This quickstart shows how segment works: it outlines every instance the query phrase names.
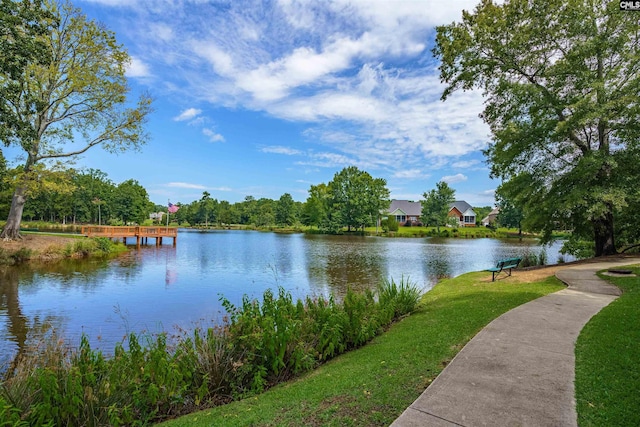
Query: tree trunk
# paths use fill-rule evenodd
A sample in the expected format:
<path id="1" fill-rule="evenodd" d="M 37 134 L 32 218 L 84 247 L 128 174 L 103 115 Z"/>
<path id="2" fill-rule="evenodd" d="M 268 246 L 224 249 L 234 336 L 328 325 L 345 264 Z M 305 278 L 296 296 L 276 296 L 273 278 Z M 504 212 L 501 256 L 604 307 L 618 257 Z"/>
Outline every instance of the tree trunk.
<path id="1" fill-rule="evenodd" d="M 613 215 L 609 211 L 605 217 L 593 221 L 594 229 L 595 253 L 596 257 L 607 255 L 612 255 L 617 253 L 614 237 L 614 226 Z"/>
<path id="2" fill-rule="evenodd" d="M 20 239 L 20 226 L 25 203 L 26 203 L 26 198 L 25 194 L 26 190 L 24 186 L 18 186 L 16 189 L 12 199 L 12 203 L 6 224 L 0 236 L 0 238 L 7 240 L 13 240 Z"/>

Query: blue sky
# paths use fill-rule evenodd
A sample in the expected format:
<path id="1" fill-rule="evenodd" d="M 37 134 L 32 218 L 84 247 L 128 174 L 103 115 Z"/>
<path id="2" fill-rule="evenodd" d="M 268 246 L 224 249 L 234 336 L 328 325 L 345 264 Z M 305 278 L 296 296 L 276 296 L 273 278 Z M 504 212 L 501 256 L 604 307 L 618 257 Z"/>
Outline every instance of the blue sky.
<path id="1" fill-rule="evenodd" d="M 460 19 L 462 9 L 472 10 L 476 1 L 425 0 L 323 1 L 152 0 L 75 0 L 74 4 L 114 32 L 133 59 L 127 72 L 133 101 L 141 91 L 148 91 L 154 99 L 154 110 L 147 126 L 151 138 L 140 152 L 112 155 L 94 147 L 78 160 L 75 167 L 92 167 L 104 171 L 116 184 L 132 177 L 144 186 L 155 203 L 190 203 L 207 191 L 215 198 L 237 203 L 249 195 L 276 199 L 289 192 L 295 200 L 306 201 L 308 186 L 330 181 L 335 173 L 352 164 L 387 182 L 392 198 L 418 200 L 442 179 L 456 190 L 456 197 L 477 206 L 493 205 L 496 181 L 491 180 L 481 151 L 491 141 L 488 127 L 478 118 L 483 102 L 479 92 L 461 92 L 442 103 L 436 60 L 431 55 L 436 26 Z"/>

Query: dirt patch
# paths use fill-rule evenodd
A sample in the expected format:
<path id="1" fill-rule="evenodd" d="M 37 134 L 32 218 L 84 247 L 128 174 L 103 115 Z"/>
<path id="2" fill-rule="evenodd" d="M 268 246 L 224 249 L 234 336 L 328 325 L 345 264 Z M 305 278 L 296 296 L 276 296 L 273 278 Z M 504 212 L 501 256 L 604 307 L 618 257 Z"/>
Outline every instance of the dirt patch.
<path id="1" fill-rule="evenodd" d="M 14 253 L 22 249 L 27 249 L 32 251 L 32 254 L 41 254 L 56 248 L 64 248 L 69 244 L 77 241 L 77 238 L 63 236 L 47 235 L 23 234 L 22 239 L 9 241 L 0 240 L 0 248 L 10 253 Z"/>
<path id="2" fill-rule="evenodd" d="M 496 281 L 501 281 L 505 280 L 509 282 L 518 283 L 527 283 L 542 280 L 550 276 L 554 275 L 560 270 L 576 265 L 583 264 L 596 263 L 610 261 L 623 261 L 628 260 L 629 264 L 640 263 L 640 254 L 621 254 L 583 260 L 560 264 L 522 268 L 516 269 L 512 271 L 512 276 L 510 277 L 505 273 L 496 276 Z M 484 281 L 491 282 L 491 275 L 488 271 L 488 278 Z"/>
<path id="3" fill-rule="evenodd" d="M 359 413 L 358 409 L 354 405 L 357 399 L 347 396 L 333 396 L 323 400 L 315 411 L 304 418 L 303 425 L 310 426 L 322 426 L 327 424 L 327 420 L 332 419 L 358 419 Z"/>

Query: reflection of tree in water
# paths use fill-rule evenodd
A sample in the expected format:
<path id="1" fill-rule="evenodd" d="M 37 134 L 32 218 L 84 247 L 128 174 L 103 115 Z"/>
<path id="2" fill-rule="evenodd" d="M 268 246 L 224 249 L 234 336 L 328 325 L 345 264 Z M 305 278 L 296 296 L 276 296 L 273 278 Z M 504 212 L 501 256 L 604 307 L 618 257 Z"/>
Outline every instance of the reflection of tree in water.
<path id="1" fill-rule="evenodd" d="M 21 266 L 8 267 L 7 270 L 11 270 L 17 272 L 21 292 L 28 292 L 34 288 L 39 290 L 43 277 L 54 278 L 56 285 L 63 289 L 75 288 L 79 287 L 84 290 L 91 290 L 100 287 L 102 280 L 108 273 L 105 268 L 108 264 L 109 260 L 99 259 L 94 260 L 78 259 L 68 259 L 49 264 L 39 264 L 35 263 Z"/>
<path id="2" fill-rule="evenodd" d="M 52 328 L 60 328 L 63 322 L 61 317 L 49 314 L 44 317 L 36 316 L 30 320 L 23 314 L 19 299 L 19 287 L 20 279 L 25 269 L 14 267 L 0 268 L 0 319 L 5 320 L 6 331 L 0 330 L 0 335 L 3 339 L 2 347 L 0 347 L 0 371 L 10 367 L 11 360 L 16 360 L 28 350 L 31 341 L 40 342 Z M 34 272 L 30 271 L 32 277 Z"/>
<path id="3" fill-rule="evenodd" d="M 424 261 L 422 265 L 424 275 L 433 285 L 442 279 L 452 277 L 455 270 L 454 265 L 456 260 L 462 255 L 457 252 L 459 248 L 446 244 L 447 240 L 445 239 L 431 238 L 430 244 L 422 246 L 422 256 Z"/>
<path id="4" fill-rule="evenodd" d="M 453 269 L 450 261 L 446 259 L 438 258 L 433 258 L 428 260 L 423 264 L 424 268 L 424 274 L 435 283 L 439 280 L 452 277 L 453 273 Z"/>
<path id="5" fill-rule="evenodd" d="M 6 318 L 7 330 L 2 335 L 17 345 L 17 351 L 19 355 L 24 352 L 28 330 L 27 325 L 27 319 L 22 313 L 19 301 L 18 282 L 19 274 L 17 269 L 13 268 L 5 268 L 0 273 L 0 317 Z M 13 352 L 16 348 L 4 350 L 0 356 L 3 367 L 7 361 L 5 353 Z"/>
<path id="6" fill-rule="evenodd" d="M 358 291 L 368 288 L 374 288 L 380 280 L 386 277 L 387 273 L 385 258 L 376 246 L 367 244 L 363 239 L 354 239 L 343 237 L 339 239 L 328 239 L 317 244 L 315 248 L 306 251 L 310 288 L 319 294 L 332 293 L 337 296 L 344 295 L 348 287 Z"/>

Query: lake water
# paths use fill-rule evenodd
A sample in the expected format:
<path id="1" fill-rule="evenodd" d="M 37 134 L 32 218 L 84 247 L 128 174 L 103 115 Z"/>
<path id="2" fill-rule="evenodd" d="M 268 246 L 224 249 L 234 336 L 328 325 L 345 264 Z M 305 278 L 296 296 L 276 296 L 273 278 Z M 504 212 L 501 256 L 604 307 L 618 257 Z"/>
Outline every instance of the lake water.
<path id="1" fill-rule="evenodd" d="M 214 231 L 204 232 L 180 230 L 176 248 L 170 245 L 134 247 L 127 253 L 113 260 L 73 260 L 35 269 L 31 266 L 12 268 L 0 276 L 0 365 L 25 346 L 26 342 L 53 328 L 73 345 L 77 345 L 82 332 L 87 334 L 93 346 L 109 352 L 130 332 L 161 332 L 219 322 L 223 316 L 220 300 L 221 295 L 237 305 L 244 294 L 260 299 L 265 289 L 283 287 L 295 297 L 343 295 L 349 285 L 353 289 L 373 288 L 382 278 L 392 278 L 398 282 L 404 276 L 426 291 L 440 278 L 488 268 L 500 259 L 532 252 L 538 254 L 542 249 L 535 240 L 392 238 L 265 233 L 252 231 Z M 545 247 L 549 264 L 557 262 L 560 243 Z"/>

